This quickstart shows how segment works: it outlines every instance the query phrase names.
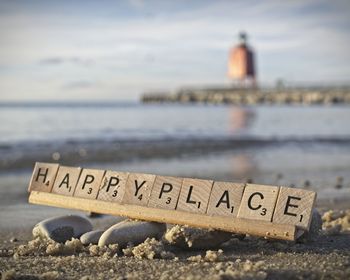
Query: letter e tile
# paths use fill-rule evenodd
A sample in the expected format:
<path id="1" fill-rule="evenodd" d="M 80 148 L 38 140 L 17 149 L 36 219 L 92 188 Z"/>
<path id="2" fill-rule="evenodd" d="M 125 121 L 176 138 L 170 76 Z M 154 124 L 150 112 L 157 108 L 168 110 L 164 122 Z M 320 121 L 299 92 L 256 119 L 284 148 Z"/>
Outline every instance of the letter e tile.
<path id="1" fill-rule="evenodd" d="M 273 221 L 274 223 L 295 225 L 305 230 L 309 230 L 309 228 L 312 216 L 312 211 L 313 207 L 316 197 L 316 193 L 312 191 L 300 189 L 284 187 L 281 187 L 278 197 L 276 206 L 273 217 Z"/>

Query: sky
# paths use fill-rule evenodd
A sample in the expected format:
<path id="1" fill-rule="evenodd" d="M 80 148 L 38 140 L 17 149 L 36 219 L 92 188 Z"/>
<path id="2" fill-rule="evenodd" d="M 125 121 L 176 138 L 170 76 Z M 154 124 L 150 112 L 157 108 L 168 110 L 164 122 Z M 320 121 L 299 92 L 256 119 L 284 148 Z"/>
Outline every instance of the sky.
<path id="1" fill-rule="evenodd" d="M 249 43 L 256 52 L 258 80 L 261 85 L 273 85 L 279 78 L 290 84 L 350 84 L 350 1 L 307 0 L 283 1 L 179 1 L 103 0 L 99 1 L 81 0 L 42 1 L 38 0 L 0 0 L 0 101 L 52 101 L 137 100 L 142 93 L 152 91 L 170 91 L 183 87 L 226 86 L 230 84 L 227 74 L 227 62 L 229 49 L 237 43 L 239 31 L 247 31 Z"/>

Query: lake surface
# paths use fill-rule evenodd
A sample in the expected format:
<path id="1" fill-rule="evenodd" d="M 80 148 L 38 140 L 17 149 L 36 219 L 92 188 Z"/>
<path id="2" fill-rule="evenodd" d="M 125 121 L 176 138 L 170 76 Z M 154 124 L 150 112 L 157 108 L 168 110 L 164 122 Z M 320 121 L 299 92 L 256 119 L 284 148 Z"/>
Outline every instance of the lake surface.
<path id="1" fill-rule="evenodd" d="M 269 172 L 281 177 L 279 173 L 292 176 L 301 180 L 312 178 L 320 185 L 331 184 L 337 176 L 348 177 L 350 173 L 350 108 L 345 106 L 319 107 L 285 106 L 267 106 L 247 107 L 192 105 L 146 105 L 135 103 L 72 103 L 66 104 L 19 103 L 15 104 L 0 104 L 0 172 L 31 170 L 35 161 L 50 161 L 73 165 L 92 166 L 111 166 L 115 168 L 134 168 L 138 171 L 138 166 L 150 166 L 151 162 L 159 167 L 145 171 L 152 173 L 190 174 L 205 178 L 209 174 L 231 179 L 244 179 L 248 177 L 257 177 L 266 182 L 271 182 L 265 178 Z"/>
<path id="2" fill-rule="evenodd" d="M 261 106 L 248 108 L 224 106 L 186 105 L 146 105 L 129 103 L 65 104 L 0 104 L 0 145 L 6 146 L 39 142 L 51 143 L 71 141 L 84 142 L 92 140 L 97 141 L 115 140 L 184 139 L 189 141 L 200 138 L 210 138 L 215 139 L 247 137 L 257 139 L 312 139 L 316 141 L 320 138 L 328 140 L 339 139 L 350 140 L 350 108 L 338 106 L 330 107 L 292 107 Z"/>
<path id="3" fill-rule="evenodd" d="M 244 182 L 251 180 L 258 184 L 294 185 L 300 187 L 308 186 L 318 191 L 319 199 L 350 198 L 350 107 L 340 106 L 327 107 L 271 106 L 243 107 L 192 105 L 147 105 L 127 103 L 67 104 L 0 104 L 0 218 L 3 227 L 11 227 L 14 214 L 23 225 L 32 224 L 48 216 L 71 212 L 66 210 L 28 204 L 26 190 L 35 161 L 56 162 L 67 165 L 188 177 L 207 178 L 218 180 Z M 334 189 L 340 183 L 342 190 Z"/>

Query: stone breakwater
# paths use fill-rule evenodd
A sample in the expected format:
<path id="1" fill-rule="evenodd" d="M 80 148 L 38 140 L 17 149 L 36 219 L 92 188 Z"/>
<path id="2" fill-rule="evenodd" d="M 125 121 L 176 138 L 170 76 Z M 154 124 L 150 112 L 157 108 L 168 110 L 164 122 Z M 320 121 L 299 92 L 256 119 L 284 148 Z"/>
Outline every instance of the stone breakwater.
<path id="1" fill-rule="evenodd" d="M 174 92 L 166 93 L 145 93 L 140 100 L 144 103 L 193 103 L 216 104 L 229 104 L 244 105 L 267 104 L 303 104 L 307 105 L 320 104 L 328 105 L 329 104 L 350 104 L 350 88 L 306 89 L 248 89 L 226 88 L 212 89 L 182 89 Z"/>

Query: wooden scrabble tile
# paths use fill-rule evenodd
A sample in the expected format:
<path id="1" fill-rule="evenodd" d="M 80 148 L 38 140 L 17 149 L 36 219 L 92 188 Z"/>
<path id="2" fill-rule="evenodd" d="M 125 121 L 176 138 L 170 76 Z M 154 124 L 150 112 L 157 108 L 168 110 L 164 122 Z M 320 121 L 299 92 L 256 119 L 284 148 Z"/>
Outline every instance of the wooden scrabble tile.
<path id="1" fill-rule="evenodd" d="M 178 204 L 176 210 L 191 212 L 200 213 L 205 213 L 206 211 L 213 183 L 213 180 L 203 180 L 199 179 L 185 178 L 183 181 L 180 193 Z"/>
<path id="2" fill-rule="evenodd" d="M 313 206 L 316 198 L 316 193 L 312 191 L 300 189 L 281 187 L 278 197 L 273 217 L 273 221 L 274 223 L 295 225 L 303 229 L 308 230 L 311 222 Z"/>
<path id="3" fill-rule="evenodd" d="M 100 200 L 107 201 L 111 201 L 119 203 L 122 201 L 125 191 L 126 184 L 128 176 L 129 173 L 125 172 L 107 171 L 101 183 L 100 188 L 97 199 Z"/>
<path id="4" fill-rule="evenodd" d="M 245 184 L 241 184 L 226 182 L 217 182 L 215 181 L 212 189 L 207 210 L 207 214 L 212 215 L 226 216 L 237 217 L 238 212 L 243 193 Z"/>
<path id="5" fill-rule="evenodd" d="M 146 206 L 149 200 L 150 195 L 156 175 L 149 174 L 135 173 L 130 173 L 128 177 L 124 195 L 122 203 L 128 204 L 141 205 Z"/>
<path id="6" fill-rule="evenodd" d="M 153 186 L 148 204 L 149 207 L 157 208 L 161 208 L 165 209 L 174 210 L 176 207 L 180 192 L 183 178 L 176 177 L 156 176 L 156 178 Z"/>
<path id="7" fill-rule="evenodd" d="M 76 186 L 81 172 L 81 168 L 70 167 L 64 166 L 60 166 L 57 175 L 52 189 L 52 193 L 54 193 L 68 196 L 72 196 L 74 192 Z"/>
<path id="8" fill-rule="evenodd" d="M 102 179 L 104 175 L 105 171 L 103 170 L 87 169 L 83 169 L 82 171 L 79 179 L 73 196 L 75 197 L 79 197 L 92 199 L 96 199 Z"/>
<path id="9" fill-rule="evenodd" d="M 54 183 L 58 169 L 59 169 L 59 164 L 45 163 L 36 162 L 33 173 L 30 182 L 28 190 L 29 191 L 51 192 L 52 187 Z"/>
<path id="10" fill-rule="evenodd" d="M 271 221 L 277 198 L 279 189 L 279 187 L 273 186 L 268 186 L 252 184 L 247 184 L 244 191 L 239 210 L 238 214 L 238 218 L 254 219 L 255 220 Z"/>

